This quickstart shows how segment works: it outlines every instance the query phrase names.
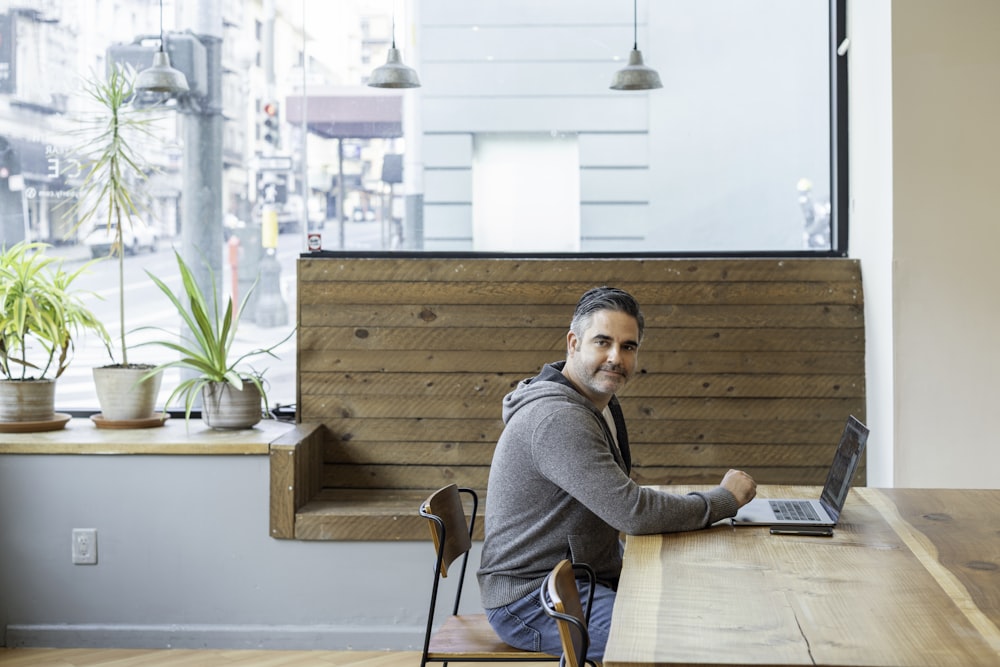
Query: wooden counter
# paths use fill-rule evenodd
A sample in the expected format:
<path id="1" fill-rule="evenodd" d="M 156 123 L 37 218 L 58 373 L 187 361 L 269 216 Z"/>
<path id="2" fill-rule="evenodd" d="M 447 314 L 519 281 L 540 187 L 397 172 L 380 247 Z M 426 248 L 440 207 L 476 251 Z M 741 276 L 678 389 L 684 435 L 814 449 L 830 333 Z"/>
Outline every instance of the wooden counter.
<path id="1" fill-rule="evenodd" d="M 71 455 L 268 455 L 270 443 L 294 429 L 295 425 L 274 420 L 263 420 L 252 429 L 232 430 L 218 430 L 209 428 L 199 419 L 192 419 L 186 424 L 183 418 L 169 418 L 163 426 L 139 429 L 117 429 L 99 428 L 88 418 L 74 418 L 61 430 L 33 433 L 0 433 L 0 454 Z"/>
<path id="2" fill-rule="evenodd" d="M 775 536 L 765 527 L 718 525 L 703 531 L 627 538 L 623 572 L 604 661 L 605 667 L 645 667 L 675 665 L 795 665 L 878 666 L 929 665 L 963 667 L 1000 665 L 1000 490 L 854 488 L 833 537 Z M 818 488 L 759 487 L 761 497 L 818 497 Z"/>

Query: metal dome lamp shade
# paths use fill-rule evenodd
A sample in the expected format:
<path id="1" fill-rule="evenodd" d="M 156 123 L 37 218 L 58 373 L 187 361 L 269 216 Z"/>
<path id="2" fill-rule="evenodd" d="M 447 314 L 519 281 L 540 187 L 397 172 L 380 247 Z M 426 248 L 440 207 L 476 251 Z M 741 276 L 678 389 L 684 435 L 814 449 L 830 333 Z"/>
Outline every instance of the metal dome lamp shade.
<path id="1" fill-rule="evenodd" d="M 368 81 L 368 86 L 379 88 L 413 88 L 421 86 L 418 75 L 415 70 L 403 64 L 400 52 L 396 47 L 395 38 L 395 14 L 393 14 L 392 25 L 392 45 L 388 51 L 386 64 L 376 68 L 372 73 Z"/>
<path id="2" fill-rule="evenodd" d="M 655 70 L 644 65 L 641 52 L 637 46 L 637 0 L 634 0 L 634 42 L 633 49 L 630 53 L 628 65 L 616 72 L 609 88 L 616 90 L 644 90 L 661 88 L 662 84 L 659 75 Z"/>
<path id="3" fill-rule="evenodd" d="M 164 48 L 163 17 L 163 2 L 160 0 L 160 43 L 159 50 L 154 54 L 152 66 L 138 73 L 135 83 L 136 92 L 146 92 L 176 94 L 188 92 L 189 88 L 185 75 L 180 71 L 171 67 L 169 57 Z"/>

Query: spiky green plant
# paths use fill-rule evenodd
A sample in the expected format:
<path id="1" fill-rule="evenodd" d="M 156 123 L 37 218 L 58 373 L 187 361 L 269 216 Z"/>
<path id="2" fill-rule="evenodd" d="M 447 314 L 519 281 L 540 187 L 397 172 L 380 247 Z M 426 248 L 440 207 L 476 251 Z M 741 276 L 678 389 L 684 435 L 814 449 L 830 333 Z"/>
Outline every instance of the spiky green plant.
<path id="1" fill-rule="evenodd" d="M 74 336 L 87 329 L 95 332 L 106 346 L 110 346 L 110 336 L 101 322 L 83 303 L 81 296 L 93 293 L 72 291 L 73 282 L 94 262 L 88 262 L 71 272 L 63 270 L 61 261 L 44 254 L 47 244 L 22 242 L 3 249 L 0 255 L 0 371 L 5 379 L 13 380 L 58 378 L 67 368 L 72 358 Z"/>
<path id="2" fill-rule="evenodd" d="M 257 348 L 233 358 L 233 344 L 236 338 L 239 320 L 257 284 L 253 283 L 235 311 L 232 297 L 227 297 L 224 308 L 220 305 L 214 272 L 209 269 L 212 299 L 210 306 L 192 272 L 179 253 L 174 250 L 183 288 L 182 296 L 176 295 L 165 282 L 147 270 L 148 275 L 175 307 L 191 334 L 190 341 L 180 337 L 143 342 L 138 345 L 159 345 L 179 353 L 180 358 L 157 366 L 146 377 L 169 368 L 189 369 L 197 372 L 196 376 L 182 380 L 167 399 L 168 407 L 178 396 L 184 399 L 185 418 L 189 420 L 191 411 L 203 387 L 210 382 L 223 382 L 241 391 L 245 382 L 250 382 L 260 390 L 266 411 L 269 407 L 263 380 L 264 371 L 258 371 L 244 364 L 250 358 L 263 355 L 278 358 L 272 351 L 293 336 L 294 330 L 278 343 L 266 348 Z M 170 333 L 161 327 L 150 326 L 141 328 Z"/>
<path id="3" fill-rule="evenodd" d="M 129 366 L 125 324 L 124 256 L 123 225 L 132 225 L 132 217 L 148 210 L 142 197 L 142 185 L 154 170 L 137 149 L 138 143 L 144 140 L 160 141 L 155 133 L 155 123 L 161 118 L 149 114 L 151 108 L 135 106 L 134 71 L 129 65 L 113 64 L 104 78 L 94 75 L 84 83 L 84 95 L 97 105 L 99 111 L 85 119 L 86 126 L 80 132 L 85 136 L 69 160 L 78 167 L 83 179 L 76 200 L 68 207 L 68 214 L 77 218 L 71 230 L 88 229 L 91 223 L 103 217 L 108 234 L 112 236 L 110 255 L 117 258 L 118 269 L 119 351 L 122 366 Z"/>

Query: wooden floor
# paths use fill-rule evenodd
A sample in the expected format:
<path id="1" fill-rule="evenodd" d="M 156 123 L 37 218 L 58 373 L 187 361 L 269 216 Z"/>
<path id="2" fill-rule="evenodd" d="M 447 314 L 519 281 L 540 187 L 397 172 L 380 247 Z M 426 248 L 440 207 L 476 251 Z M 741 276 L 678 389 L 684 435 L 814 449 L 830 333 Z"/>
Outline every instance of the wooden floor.
<path id="1" fill-rule="evenodd" d="M 0 648 L 0 664 L 4 667 L 88 667 L 109 665 L 115 667 L 345 667 L 418 667 L 420 660 L 420 652 L 380 651 L 285 651 L 263 650 L 113 649 L 82 649 Z M 552 667 L 553 663 L 520 663 L 520 667 Z M 448 663 L 457 667 L 482 667 L 480 663 Z"/>

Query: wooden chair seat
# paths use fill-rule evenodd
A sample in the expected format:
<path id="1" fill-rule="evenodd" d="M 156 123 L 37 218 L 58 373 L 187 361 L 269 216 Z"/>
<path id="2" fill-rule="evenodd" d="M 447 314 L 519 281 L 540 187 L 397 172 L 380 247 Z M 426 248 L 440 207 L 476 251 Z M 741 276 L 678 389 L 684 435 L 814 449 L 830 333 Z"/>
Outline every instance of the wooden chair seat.
<path id="1" fill-rule="evenodd" d="M 436 556 L 425 635 L 420 667 L 426 667 L 428 662 L 441 662 L 446 667 L 449 661 L 490 661 L 495 662 L 558 661 L 559 657 L 544 653 L 527 651 L 514 648 L 501 641 L 483 613 L 471 614 L 459 614 L 461 595 L 475 528 L 475 521 L 478 509 L 478 495 L 473 489 L 450 484 L 432 494 L 419 507 L 418 514 L 427 519 Z M 440 580 L 448 576 L 450 567 L 456 560 L 460 560 L 454 602 L 451 613 L 435 631 L 434 622 Z M 467 517 L 463 503 L 463 496 L 471 502 L 471 511 Z"/>
<path id="2" fill-rule="evenodd" d="M 551 661 L 553 656 L 545 653 L 522 650 L 512 647 L 500 640 L 489 623 L 485 614 L 464 614 L 459 616 L 450 615 L 432 637 L 428 649 L 428 660 L 482 660 L 515 661 L 519 660 L 532 661 Z"/>

